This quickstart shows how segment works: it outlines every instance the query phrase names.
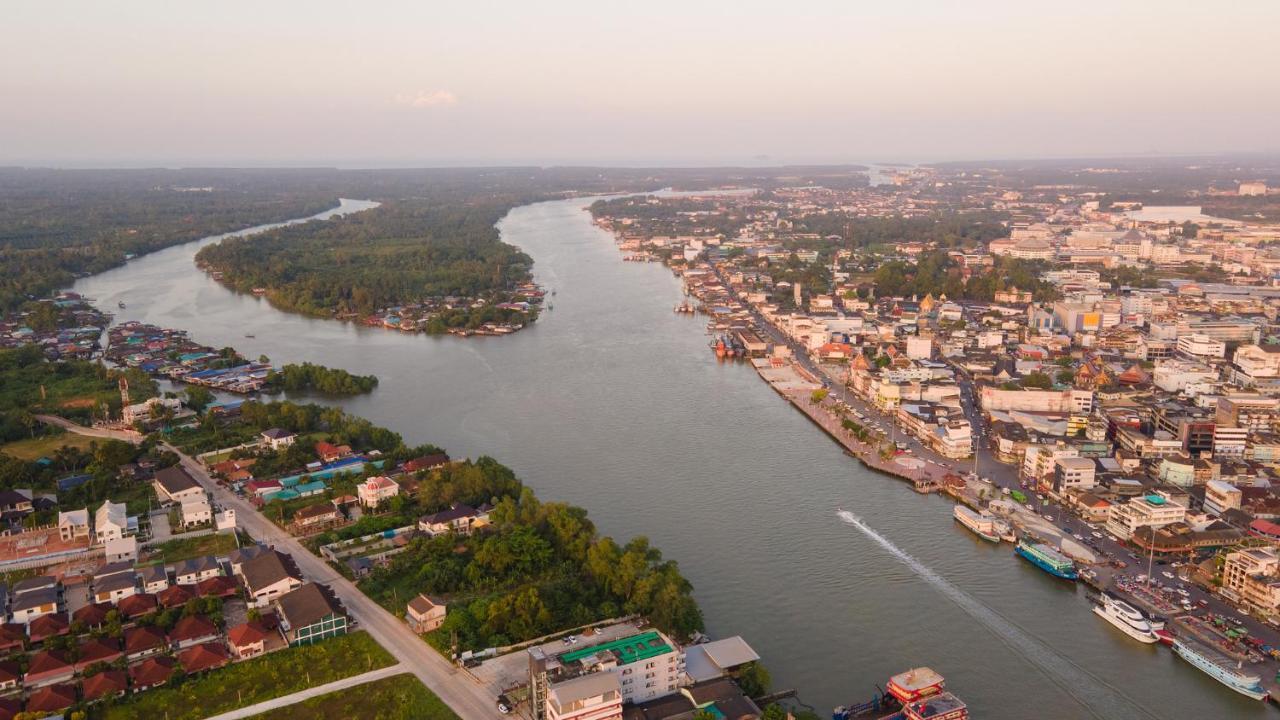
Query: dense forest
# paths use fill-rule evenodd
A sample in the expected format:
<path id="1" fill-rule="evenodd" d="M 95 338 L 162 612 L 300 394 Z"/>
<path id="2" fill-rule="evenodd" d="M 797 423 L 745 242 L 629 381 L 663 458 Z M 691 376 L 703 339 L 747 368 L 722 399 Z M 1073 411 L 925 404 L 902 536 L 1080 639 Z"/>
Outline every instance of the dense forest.
<path id="1" fill-rule="evenodd" d="M 0 311 L 11 310 L 32 297 L 41 297 L 70 284 L 76 276 L 99 272 L 122 264 L 127 258 L 207 236 L 271 222 L 318 213 L 337 204 L 337 194 L 329 190 L 300 188 L 282 189 L 270 173 L 143 171 L 70 171 L 9 169 L 0 171 Z"/>
<path id="2" fill-rule="evenodd" d="M 407 549 L 360 583 L 362 590 L 395 612 L 402 612 L 406 601 L 421 592 L 446 596 L 451 604 L 444 625 L 430 637 L 438 647 L 446 648 L 454 634 L 461 649 L 496 647 L 531 639 L 558 630 L 631 613 L 643 614 L 658 628 L 684 638 L 703 627 L 702 615 L 691 595 L 692 588 L 673 561 L 667 560 L 641 536 L 621 546 L 610 537 L 600 537 L 584 509 L 567 504 L 542 502 L 505 467 L 488 457 L 473 462 L 447 467 L 424 476 L 412 500 L 418 508 L 439 509 L 457 501 L 474 505 L 495 501 L 492 530 L 465 538 L 443 536 L 415 539 Z"/>
<path id="3" fill-rule="evenodd" d="M 803 232 L 819 234 L 824 240 L 804 242 L 803 248 L 827 251 L 838 248 L 864 248 L 910 241 L 932 243 L 941 248 L 971 248 L 1009 235 L 1009 230 L 1004 224 L 1008 214 L 988 211 L 960 213 L 941 213 L 917 217 L 873 217 L 857 218 L 838 213 L 817 213 L 801 217 L 796 222 L 796 229 Z"/>

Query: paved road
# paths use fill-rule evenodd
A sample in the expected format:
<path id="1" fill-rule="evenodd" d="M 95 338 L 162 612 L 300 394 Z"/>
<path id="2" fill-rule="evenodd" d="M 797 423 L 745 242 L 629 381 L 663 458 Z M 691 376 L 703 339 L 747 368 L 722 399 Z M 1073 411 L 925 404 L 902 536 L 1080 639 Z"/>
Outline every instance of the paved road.
<path id="1" fill-rule="evenodd" d="M 238 720 L 281 708 L 315 697 L 346 689 L 407 672 L 409 670 L 400 663 L 384 668 L 353 676 L 249 706 L 211 717 L 206 720 Z"/>
<path id="2" fill-rule="evenodd" d="M 411 672 L 465 720 L 497 719 L 502 717 L 496 708 L 496 699 L 475 680 L 446 660 L 424 642 L 399 618 L 386 611 L 299 542 L 261 515 L 251 504 L 215 482 L 198 462 L 171 445 L 165 444 L 164 448 L 176 454 L 184 468 L 213 496 L 216 505 L 236 510 L 238 526 L 255 538 L 293 556 L 299 568 L 308 580 L 329 585 L 347 609 L 352 619 L 393 655 L 407 671 Z M 38 416 L 42 421 L 85 435 L 140 441 L 136 433 L 84 427 L 54 416 Z"/>
<path id="3" fill-rule="evenodd" d="M 249 502 L 216 483 L 197 461 L 166 444 L 164 448 L 178 454 L 185 469 L 212 494 L 217 504 L 236 511 L 238 525 L 255 538 L 293 556 L 306 579 L 329 585 L 348 610 L 352 618 L 457 713 L 464 720 L 502 717 L 496 708 L 496 699 L 468 675 L 443 658 L 423 641 L 399 618 L 386 611 L 294 538 L 261 515 Z"/>

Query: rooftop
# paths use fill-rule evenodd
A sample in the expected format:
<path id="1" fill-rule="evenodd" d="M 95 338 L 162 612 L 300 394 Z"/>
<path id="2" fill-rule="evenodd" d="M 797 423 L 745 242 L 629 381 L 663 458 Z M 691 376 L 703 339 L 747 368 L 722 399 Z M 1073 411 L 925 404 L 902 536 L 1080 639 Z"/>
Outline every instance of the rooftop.
<path id="1" fill-rule="evenodd" d="M 613 641 L 569 651 L 560 656 L 561 663 L 567 664 L 575 662 L 599 653 L 610 653 L 616 656 L 620 664 L 628 664 L 665 654 L 672 651 L 672 647 L 668 645 L 657 631 L 643 633 Z"/>

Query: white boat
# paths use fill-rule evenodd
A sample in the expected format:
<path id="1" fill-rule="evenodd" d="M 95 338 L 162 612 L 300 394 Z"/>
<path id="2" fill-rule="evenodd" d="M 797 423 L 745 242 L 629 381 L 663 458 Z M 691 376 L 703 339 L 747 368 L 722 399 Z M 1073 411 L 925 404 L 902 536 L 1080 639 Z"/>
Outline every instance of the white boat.
<path id="1" fill-rule="evenodd" d="M 1093 611 L 1126 634 L 1140 642 L 1149 644 L 1156 643 L 1159 639 L 1142 613 L 1127 603 L 1104 593 L 1100 597 L 1101 603 L 1094 606 Z"/>
<path id="2" fill-rule="evenodd" d="M 1241 694 L 1256 700 L 1266 700 L 1269 694 L 1262 686 L 1259 676 L 1244 671 L 1240 662 L 1234 661 L 1209 647 L 1183 639 L 1174 640 L 1173 652 L 1224 685 Z"/>
<path id="3" fill-rule="evenodd" d="M 998 543 L 1001 539 L 1000 534 L 995 525 L 996 521 L 994 517 L 988 513 L 975 511 L 966 506 L 957 504 L 954 508 L 953 513 L 954 518 L 971 531 L 985 540 Z"/>

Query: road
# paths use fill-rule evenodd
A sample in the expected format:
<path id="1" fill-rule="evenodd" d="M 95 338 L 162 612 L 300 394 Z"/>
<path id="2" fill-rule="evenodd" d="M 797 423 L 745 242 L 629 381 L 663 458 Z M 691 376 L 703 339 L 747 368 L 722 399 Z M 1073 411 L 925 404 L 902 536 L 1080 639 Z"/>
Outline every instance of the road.
<path id="1" fill-rule="evenodd" d="M 308 580 L 330 586 L 355 621 L 465 720 L 502 717 L 496 708 L 496 699 L 468 675 L 449 662 L 417 636 L 404 621 L 385 610 L 297 540 L 260 514 L 251 504 L 214 481 L 195 459 L 166 444 L 165 449 L 177 454 L 183 467 L 213 495 L 216 505 L 236 510 L 237 524 L 255 538 L 293 556 L 299 568 Z"/>
<path id="2" fill-rule="evenodd" d="M 290 694 L 214 716 L 205 720 L 240 720 L 285 707 L 316 697 L 408 672 L 408 668 L 399 663 L 387 667 L 343 679 Z"/>
<path id="3" fill-rule="evenodd" d="M 496 710 L 496 699 L 471 677 L 446 660 L 422 640 L 399 618 L 386 611 L 297 540 L 260 514 L 249 502 L 231 492 L 212 479 L 199 462 L 170 445 L 162 444 L 163 448 L 178 455 L 182 466 L 213 496 L 216 505 L 235 510 L 239 527 L 257 539 L 291 555 L 307 580 L 328 585 L 347 609 L 354 623 L 365 630 L 397 659 L 404 669 L 411 672 L 465 720 L 497 719 L 503 716 Z M 141 440 L 137 433 L 84 427 L 54 416 L 37 416 L 40 420 L 79 434 L 137 442 Z"/>

